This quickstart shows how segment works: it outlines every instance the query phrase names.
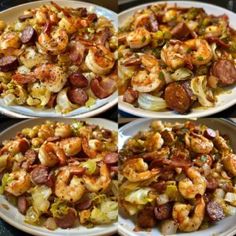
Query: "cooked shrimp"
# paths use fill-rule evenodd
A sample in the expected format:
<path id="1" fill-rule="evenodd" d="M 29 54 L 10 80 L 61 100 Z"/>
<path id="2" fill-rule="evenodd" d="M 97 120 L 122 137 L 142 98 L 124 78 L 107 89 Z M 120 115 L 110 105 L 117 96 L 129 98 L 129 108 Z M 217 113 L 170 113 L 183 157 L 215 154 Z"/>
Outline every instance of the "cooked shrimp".
<path id="1" fill-rule="evenodd" d="M 55 129 L 55 136 L 57 137 L 66 138 L 71 136 L 72 134 L 72 129 L 70 125 L 62 123 L 59 123 Z"/>
<path id="2" fill-rule="evenodd" d="M 10 193 L 15 196 L 19 196 L 27 191 L 31 186 L 30 176 L 25 170 L 21 169 L 22 170 L 15 171 L 9 174 L 9 178 L 10 180 L 5 187 L 5 191 L 9 192 Z"/>
<path id="3" fill-rule="evenodd" d="M 95 158 L 97 156 L 98 150 L 99 152 L 102 148 L 102 142 L 98 140 L 94 139 L 90 139 L 88 142 L 87 138 L 83 137 L 85 138 L 82 138 L 82 146 L 83 150 L 87 156 L 91 158 Z"/>
<path id="4" fill-rule="evenodd" d="M 165 44 L 161 51 L 161 58 L 167 66 L 171 67 L 172 69 L 176 69 L 185 65 L 186 63 L 186 57 L 187 49 L 186 45 L 182 42 L 178 40 L 170 40 L 169 42 Z"/>
<path id="5" fill-rule="evenodd" d="M 111 181 L 111 178 L 109 170 L 106 164 L 104 163 L 102 163 L 100 169 L 100 175 L 99 177 L 95 176 L 89 176 L 87 175 L 83 176 L 83 181 L 84 179 L 85 186 L 88 190 L 92 192 L 105 191 L 109 185 Z"/>
<path id="6" fill-rule="evenodd" d="M 195 168 L 191 167 L 187 169 L 186 173 L 188 178 L 185 178 L 179 181 L 179 185 L 178 185 L 180 193 L 181 193 L 184 198 L 189 199 L 193 199 L 198 194 L 202 195 L 205 193 L 206 187 L 206 181 L 205 177 L 200 174 Z"/>
<path id="7" fill-rule="evenodd" d="M 201 135 L 193 133 L 189 135 L 187 132 L 185 136 L 185 141 L 186 145 L 190 147 L 192 150 L 193 151 L 197 153 L 206 154 L 210 153 L 214 146 L 212 141 L 208 139 Z"/>
<path id="8" fill-rule="evenodd" d="M 113 67 L 115 63 L 115 59 L 113 54 L 110 50 L 105 47 L 101 45 L 97 45 L 99 46 L 94 46 L 90 47 L 89 51 L 85 59 L 86 66 L 93 72 L 97 74 L 102 75 L 109 73 Z"/>
<path id="9" fill-rule="evenodd" d="M 149 13 L 144 13 L 146 14 L 142 14 L 138 16 L 137 17 L 134 22 L 134 26 L 135 28 L 144 27 L 149 31 L 151 31 L 156 32 L 158 29 L 158 23 L 154 15 Z"/>
<path id="10" fill-rule="evenodd" d="M 62 165 L 64 165 L 66 161 L 66 157 L 64 151 L 54 143 L 50 142 L 45 142 L 40 148 L 38 157 L 42 165 L 50 167 L 55 166 L 58 162 Z"/>
<path id="11" fill-rule="evenodd" d="M 231 149 L 227 143 L 227 142 L 222 136 L 218 135 L 214 138 L 214 141 L 213 139 L 214 144 L 219 151 L 222 152 L 226 152 L 231 150 Z"/>
<path id="12" fill-rule="evenodd" d="M 3 33 L 0 37 L 0 49 L 5 50 L 3 49 L 13 48 L 17 49 L 18 48 L 21 46 L 21 41 L 19 36 L 18 33 L 14 32 L 6 32 L 8 33 Z"/>
<path id="13" fill-rule="evenodd" d="M 4 146 L 0 151 L 0 155 L 6 152 L 8 152 L 12 154 L 13 155 L 20 152 L 24 153 L 29 147 L 29 144 L 27 140 L 23 138 L 19 138 L 21 139 L 18 139 L 10 141 L 5 145 Z"/>
<path id="14" fill-rule="evenodd" d="M 147 150 L 150 151 L 155 151 L 161 149 L 162 145 L 163 147 L 164 141 L 160 133 L 158 132 L 157 132 L 152 135 L 151 136 L 148 140 L 147 143 Z"/>
<path id="15" fill-rule="evenodd" d="M 185 46 L 186 44 L 189 49 L 193 50 L 191 53 L 191 63 L 197 66 L 204 65 L 210 62 L 213 57 L 213 53 L 211 48 L 206 40 L 202 39 L 193 39 L 185 41 Z"/>
<path id="16" fill-rule="evenodd" d="M 224 154 L 223 155 L 222 160 L 224 167 L 228 172 L 234 176 L 236 176 L 236 155 L 232 153 L 226 153 Z"/>
<path id="17" fill-rule="evenodd" d="M 192 208 L 192 206 L 188 204 L 179 203 L 175 203 L 173 208 L 172 215 L 174 220 L 178 222 L 178 226 L 180 230 L 186 232 L 190 232 L 198 230 L 203 220 L 205 212 L 205 203 L 203 198 L 201 197 L 202 198 L 198 199 L 192 216 L 190 217 L 189 215 Z"/>
<path id="18" fill-rule="evenodd" d="M 143 54 L 144 55 L 140 55 L 142 65 L 144 68 L 143 70 L 139 70 L 132 78 L 131 83 L 134 90 L 141 92 L 150 92 L 156 89 L 160 86 L 162 85 L 162 81 L 159 77 L 160 67 L 159 68 L 159 63 L 155 57 L 151 55 Z"/>
<path id="19" fill-rule="evenodd" d="M 130 48 L 138 49 L 148 45 L 151 41 L 151 35 L 149 31 L 147 31 L 144 27 L 140 27 L 134 30 L 135 31 L 130 32 L 126 39 L 128 44 Z"/>
<path id="20" fill-rule="evenodd" d="M 83 195 L 85 191 L 85 188 L 82 179 L 74 174 L 82 174 L 84 170 L 82 167 L 78 166 L 68 166 L 70 167 L 65 167 L 61 169 L 61 170 L 57 176 L 55 183 L 55 194 L 58 198 L 71 202 L 77 202 Z"/>
<path id="21" fill-rule="evenodd" d="M 60 20 L 59 24 L 59 27 L 65 29 L 67 33 L 72 34 L 76 32 L 78 28 L 77 21 L 74 17 L 64 17 Z"/>
<path id="22" fill-rule="evenodd" d="M 136 158 L 126 161 L 125 163 L 122 167 L 121 169 L 121 173 L 131 182 L 135 182 L 147 180 L 151 178 L 156 177 L 159 173 L 160 171 L 157 169 L 148 170 L 148 164 L 144 162 L 145 161 L 141 158 Z"/>
<path id="23" fill-rule="evenodd" d="M 63 69 L 60 67 L 56 65 L 52 64 L 44 64 L 39 66 L 34 70 L 34 73 L 36 77 L 42 81 L 49 91 L 56 93 L 60 91 L 64 86 L 67 80 L 67 76 Z"/>
<path id="24" fill-rule="evenodd" d="M 73 156 L 77 154 L 81 151 L 81 138 L 79 137 L 70 137 L 72 138 L 67 138 L 61 141 L 60 142 L 60 146 L 64 151 L 64 153 L 68 156 Z"/>
<path id="25" fill-rule="evenodd" d="M 57 23 L 59 19 L 57 16 L 56 12 L 51 11 L 50 9 L 45 6 L 41 6 L 43 7 L 38 8 L 38 10 L 37 10 L 35 15 L 36 23 L 42 25 L 46 24 L 49 20 L 50 23 Z"/>
<path id="26" fill-rule="evenodd" d="M 51 34 L 44 32 L 41 33 L 38 38 L 38 41 L 41 47 L 47 51 L 51 51 L 50 52 L 55 54 L 59 54 L 67 47 L 69 40 L 69 38 L 66 31 L 63 29 L 58 28 L 55 32 L 52 32 Z"/>

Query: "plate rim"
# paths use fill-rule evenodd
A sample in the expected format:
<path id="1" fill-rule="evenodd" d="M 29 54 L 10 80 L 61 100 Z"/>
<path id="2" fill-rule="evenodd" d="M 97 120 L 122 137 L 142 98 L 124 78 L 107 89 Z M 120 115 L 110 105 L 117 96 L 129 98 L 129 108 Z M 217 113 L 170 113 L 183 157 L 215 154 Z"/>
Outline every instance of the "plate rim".
<path id="1" fill-rule="evenodd" d="M 27 224 L 27 226 L 21 224 L 17 221 L 8 217 L 0 210 L 0 219 L 4 220 L 6 222 L 10 225 L 23 232 L 39 236 L 44 236 L 53 235 L 57 236 L 57 234 L 53 232 L 55 231 L 43 232 L 38 232 L 37 229 L 31 228 L 30 229 L 31 224 Z M 36 121 L 41 121 L 52 120 L 58 121 L 67 120 L 72 120 L 73 122 L 73 119 L 64 118 L 62 117 L 57 117 L 59 118 L 53 117 L 55 118 L 37 118 L 27 119 L 17 122 L 16 123 L 11 125 L 5 129 L 1 132 L 0 133 L 0 137 L 3 138 L 4 134 L 11 131 L 11 129 L 15 129 L 18 126 Z M 118 221 L 111 224 L 111 228 L 106 229 L 106 232 L 102 232 L 98 233 L 94 232 L 95 233 L 88 234 L 88 236 L 103 236 L 112 234 L 117 232 L 118 230 Z M 89 123 L 90 119 L 92 124 L 93 120 L 97 120 L 100 122 L 100 126 L 105 127 L 105 123 L 107 122 L 118 129 L 118 127 L 117 123 L 111 120 L 104 118 L 83 118 L 80 120 L 87 120 Z M 38 226 L 41 228 L 46 229 L 46 228 Z M 13 206 L 12 206 L 10 207 L 17 208 Z M 79 232 L 79 227 L 78 229 L 78 234 Z"/>
<path id="2" fill-rule="evenodd" d="M 130 108 L 128 103 L 123 102 L 123 95 L 119 95 L 118 98 L 118 105 L 120 110 L 129 114 L 130 115 L 134 115 L 140 117 L 162 118 L 197 118 L 206 117 L 223 111 L 231 107 L 236 104 L 236 96 L 234 100 L 230 101 L 223 105 L 213 107 L 213 109 L 209 111 L 206 111 L 209 109 L 204 109 L 200 110 L 200 114 L 196 113 L 192 113 L 192 112 L 186 115 L 184 114 L 185 115 L 177 114 L 173 110 L 171 114 L 160 114 L 160 112 L 156 111 L 152 111 L 139 108 L 132 107 Z M 222 11 L 226 14 L 233 14 L 236 18 L 236 13 L 233 12 L 225 8 L 210 3 L 191 1 L 155 1 L 147 3 L 146 3 L 129 8 L 128 9 L 123 11 L 118 14 L 118 21 L 120 24 L 120 17 L 121 17 L 126 14 L 130 14 L 127 17 L 131 16 L 130 12 L 136 11 L 139 9 L 143 9 L 148 6 L 155 4 L 161 4 L 165 3 L 170 4 L 175 4 L 179 5 L 184 4 L 192 4 L 195 6 L 200 4 L 204 9 L 208 7 L 213 7 L 218 9 Z M 151 112 L 154 114 L 146 114 L 146 111 Z M 236 84 L 235 87 L 236 89 Z"/>
<path id="3" fill-rule="evenodd" d="M 110 101 L 107 101 L 104 105 L 100 106 L 93 110 L 89 110 L 86 112 L 79 114 L 72 115 L 62 114 L 54 110 L 53 113 L 56 117 L 61 118 L 65 117 L 72 118 L 86 118 L 96 116 L 104 112 L 118 104 L 118 94 L 115 98 Z M 117 22 L 118 22 L 118 14 L 115 12 L 109 9 L 99 5 L 93 3 L 74 0 L 53 0 L 56 2 L 68 4 L 73 3 L 77 4 L 81 4 L 85 3 L 91 6 L 92 7 L 96 7 L 101 9 L 102 10 L 107 12 L 115 17 Z M 40 116 L 36 116 L 27 115 L 22 111 L 16 111 L 8 110 L 7 108 L 0 106 L 0 113 L 6 116 L 16 118 L 36 118 Z M 15 10 L 20 7 L 26 7 L 29 5 L 50 3 L 50 0 L 41 0 L 39 1 L 33 1 L 14 6 L 6 9 L 2 11 L 0 11 L 0 17 L 1 15 L 2 14 L 6 14 L 10 11 Z M 50 114 L 47 116 L 42 116 L 40 117 L 45 117 L 50 118 Z M 117 91 L 113 93 L 113 94 L 117 92 Z M 27 106 L 22 106 L 25 107 Z"/>

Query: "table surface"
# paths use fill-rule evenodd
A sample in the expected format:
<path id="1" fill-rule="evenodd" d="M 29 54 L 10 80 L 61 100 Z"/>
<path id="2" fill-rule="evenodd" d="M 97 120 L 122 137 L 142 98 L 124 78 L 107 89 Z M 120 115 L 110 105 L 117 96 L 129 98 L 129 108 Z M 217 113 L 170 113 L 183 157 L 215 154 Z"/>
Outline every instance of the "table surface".
<path id="1" fill-rule="evenodd" d="M 129 8 L 142 4 L 152 2 L 158 2 L 158 0 L 118 0 L 119 4 L 119 12 L 121 12 L 128 9 Z M 199 1 L 200 2 L 204 2 L 209 3 L 223 7 L 235 12 L 236 12 L 236 0 L 205 0 L 203 1 Z M 209 117 L 236 117 L 236 105 L 233 106 L 219 113 L 217 113 Z M 130 114 L 119 111 L 119 117 L 135 117 Z M 196 0 L 192 0 L 194 1 L 198 2 Z M 179 1 L 181 0 L 177 0 L 175 1 Z M 167 2 L 169 1 L 167 0 L 166 0 Z"/>

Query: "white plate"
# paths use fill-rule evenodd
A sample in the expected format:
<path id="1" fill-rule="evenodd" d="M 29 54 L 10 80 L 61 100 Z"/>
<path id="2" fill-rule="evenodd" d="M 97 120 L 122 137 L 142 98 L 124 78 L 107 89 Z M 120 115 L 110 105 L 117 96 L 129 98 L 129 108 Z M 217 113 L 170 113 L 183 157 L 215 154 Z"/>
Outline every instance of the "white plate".
<path id="1" fill-rule="evenodd" d="M 195 232 L 187 233 L 179 233 L 175 235 L 182 236 L 233 236 L 236 232 L 236 226 L 235 224 L 236 220 L 236 216 L 230 216 L 221 221 L 216 224 L 211 226 L 207 229 Z M 220 130 L 221 133 L 228 135 L 232 143 L 232 147 L 234 148 L 234 151 L 236 151 L 236 141 L 235 137 L 236 129 L 236 125 L 231 121 L 227 121 L 223 119 L 218 119 L 200 119 L 195 121 L 198 123 L 204 124 L 211 128 Z M 125 142 L 128 138 L 134 136 L 139 131 L 148 129 L 150 125 L 151 119 L 138 119 L 122 127 L 119 131 L 119 149 L 121 149 Z M 131 220 L 122 218 L 119 214 L 118 227 L 118 231 L 121 235 L 128 236 L 158 236 L 162 235 L 156 226 L 151 232 L 134 232 L 133 230 L 135 226 Z M 162 121 L 175 122 L 183 122 L 187 120 L 182 119 L 161 119 Z"/>
<path id="2" fill-rule="evenodd" d="M 168 111 L 156 112 L 152 111 L 144 110 L 140 108 L 135 108 L 130 104 L 123 102 L 123 96 L 119 96 L 118 102 L 119 106 L 119 109 L 130 114 L 140 117 L 159 118 L 181 118 L 185 117 L 188 118 L 201 117 L 205 117 L 217 113 L 226 109 L 236 104 L 236 85 L 231 92 L 225 93 L 217 97 L 218 100 L 214 107 L 210 108 L 206 108 L 200 109 L 201 108 L 192 109 L 191 113 L 184 115 L 178 114 L 172 111 Z M 234 28 L 236 28 L 236 14 L 226 9 L 216 6 L 209 4 L 204 3 L 197 1 L 198 2 L 184 1 L 169 1 L 166 2 L 171 5 L 176 4 L 181 7 L 194 7 L 203 8 L 209 14 L 219 15 L 226 14 L 229 18 L 230 25 Z M 126 20 L 134 14 L 138 10 L 143 9 L 150 5 L 154 3 L 147 3 L 149 4 L 140 5 L 136 7 L 127 10 L 123 12 L 118 15 L 119 25 L 122 26 Z M 167 3 L 165 2 L 157 1 L 156 3 Z"/>
<path id="3" fill-rule="evenodd" d="M 116 92 L 107 98 L 103 99 L 97 99 L 96 104 L 89 108 L 83 107 L 66 114 L 62 114 L 58 113 L 53 109 L 45 109 L 45 110 L 34 108 L 27 106 L 19 106 L 15 105 L 11 106 L 6 106 L 3 101 L 3 99 L 0 99 L 0 112 L 8 116 L 21 118 L 34 117 L 78 117 L 80 118 L 91 117 L 103 112 L 115 105 L 118 101 L 117 96 L 118 98 L 118 93 Z M 75 8 L 80 7 L 85 7 L 90 9 L 95 12 L 99 15 L 103 15 L 112 21 L 115 27 L 118 28 L 118 22 L 116 13 L 100 6 L 90 3 L 77 1 L 63 0 L 55 0 L 61 6 L 66 6 Z M 15 21 L 26 9 L 38 7 L 44 4 L 50 4 L 50 0 L 43 0 L 45 1 L 40 1 L 23 4 L 12 8 L 10 8 L 4 11 L 0 12 L 0 19 L 10 23 Z"/>
<path id="4" fill-rule="evenodd" d="M 117 230 L 117 222 L 109 225 L 97 226 L 93 228 L 87 229 L 86 227 L 80 226 L 70 229 L 57 229 L 54 231 L 47 230 L 46 228 L 31 225 L 24 222 L 24 216 L 18 212 L 17 208 L 13 206 L 0 194 L 0 218 L 16 228 L 33 235 L 48 236 L 104 236 L 114 234 Z M 31 119 L 23 121 L 14 125 L 3 131 L 0 135 L 0 144 L 3 140 L 15 137 L 16 133 L 23 129 L 23 128 L 30 127 L 41 124 L 46 120 L 54 120 L 63 122 L 67 123 L 71 123 L 74 119 L 65 119 L 61 118 L 55 119 Z M 108 120 L 95 118 L 88 118 L 86 119 L 80 119 L 88 122 L 88 123 L 100 125 L 102 127 L 113 130 L 119 129 L 116 123 Z M 2 204 L 9 206 L 8 210 L 3 207 Z"/>

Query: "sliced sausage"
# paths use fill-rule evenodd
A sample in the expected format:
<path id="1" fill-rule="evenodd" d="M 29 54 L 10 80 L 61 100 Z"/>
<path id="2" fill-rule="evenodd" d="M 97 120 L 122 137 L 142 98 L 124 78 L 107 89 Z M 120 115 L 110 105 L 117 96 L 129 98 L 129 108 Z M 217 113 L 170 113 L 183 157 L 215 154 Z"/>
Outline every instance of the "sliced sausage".
<path id="1" fill-rule="evenodd" d="M 180 39 L 182 39 L 187 38 L 190 33 L 190 31 L 188 27 L 184 22 L 182 22 L 178 23 L 171 31 L 171 35 L 172 33 L 173 38 Z"/>
<path id="2" fill-rule="evenodd" d="M 211 128 L 207 128 L 204 132 L 204 136 L 207 138 L 212 140 L 213 139 L 216 137 L 216 132 L 212 129 Z"/>
<path id="3" fill-rule="evenodd" d="M 50 98 L 46 106 L 49 108 L 53 108 L 55 106 L 56 102 L 57 94 L 51 94 Z"/>
<path id="4" fill-rule="evenodd" d="M 104 162 L 107 164 L 116 164 L 118 161 L 118 153 L 108 153 L 104 158 Z"/>
<path id="5" fill-rule="evenodd" d="M 212 36 L 208 36 L 207 38 L 206 36 L 206 40 L 210 43 L 216 43 L 218 46 L 226 49 L 229 48 L 229 44 L 227 44 L 223 41 L 217 37 Z"/>
<path id="6" fill-rule="evenodd" d="M 107 41 L 112 35 L 112 34 L 109 28 L 107 27 L 106 27 L 96 35 L 96 43 L 101 45 L 105 45 L 105 44 Z"/>
<path id="7" fill-rule="evenodd" d="M 76 73 L 71 74 L 68 79 L 69 79 L 69 82 L 75 87 L 80 88 L 84 88 L 88 87 L 88 81 L 86 77 L 81 73 L 80 72 L 76 72 Z"/>
<path id="8" fill-rule="evenodd" d="M 16 69 L 19 65 L 18 59 L 16 57 L 12 56 L 5 56 L 1 58 L 0 59 L 0 71 L 5 72 L 12 71 Z"/>
<path id="9" fill-rule="evenodd" d="M 31 149 L 30 149 L 26 151 L 24 155 L 26 157 L 26 161 L 23 162 L 21 166 L 24 169 L 28 170 L 31 165 L 36 161 L 38 155 L 37 152 Z"/>
<path id="10" fill-rule="evenodd" d="M 18 17 L 19 21 L 22 22 L 28 19 L 34 18 L 32 17 L 34 16 L 33 13 L 27 13 L 29 14 L 22 15 Z"/>
<path id="11" fill-rule="evenodd" d="M 72 103 L 77 104 L 81 106 L 84 106 L 86 102 L 87 102 L 89 98 L 87 94 L 83 89 L 79 88 L 70 88 L 67 93 L 69 99 Z"/>
<path id="12" fill-rule="evenodd" d="M 28 26 L 22 31 L 21 38 L 21 42 L 24 44 L 33 43 L 35 42 L 37 38 L 37 34 L 33 27 L 32 26 Z"/>
<path id="13" fill-rule="evenodd" d="M 170 218 L 172 214 L 172 205 L 169 203 L 165 203 L 167 204 L 160 205 L 154 208 L 154 213 L 157 220 L 164 220 Z"/>
<path id="14" fill-rule="evenodd" d="M 12 76 L 12 80 L 13 80 L 17 83 L 21 85 L 26 85 L 24 84 L 32 83 L 36 81 L 36 77 L 34 75 L 30 74 L 21 74 L 17 73 L 13 75 Z"/>
<path id="15" fill-rule="evenodd" d="M 80 65 L 83 61 L 86 47 L 85 49 L 85 47 L 81 42 L 77 41 L 72 41 L 69 45 L 69 56 L 70 60 L 78 65 Z"/>
<path id="16" fill-rule="evenodd" d="M 164 97 L 168 107 L 173 110 L 177 112 L 182 114 L 187 112 L 190 109 L 192 102 L 191 98 L 186 90 L 182 84 L 177 82 L 172 82 L 174 83 L 170 83 L 166 88 L 164 93 Z"/>
<path id="17" fill-rule="evenodd" d="M 151 187 L 153 188 L 160 194 L 164 193 L 166 189 L 166 185 L 167 186 L 165 181 L 161 180 L 163 181 L 159 181 L 157 182 L 152 184 Z"/>
<path id="18" fill-rule="evenodd" d="M 86 199 L 81 202 L 77 205 L 78 210 L 82 211 L 83 210 L 89 209 L 92 205 L 92 200 L 88 198 L 89 199 Z"/>
<path id="19" fill-rule="evenodd" d="M 218 82 L 221 87 L 226 86 L 234 84 L 236 81 L 236 69 L 232 61 L 226 60 L 221 59 L 214 63 L 211 69 L 211 73 L 219 79 Z"/>
<path id="20" fill-rule="evenodd" d="M 43 184 L 47 183 L 49 175 L 48 168 L 45 166 L 40 165 L 36 167 L 35 167 L 31 173 L 31 177 L 32 181 L 36 184 Z"/>
<path id="21" fill-rule="evenodd" d="M 206 210 L 209 217 L 211 221 L 215 222 L 216 221 L 222 220 L 225 216 L 222 208 L 219 203 L 218 203 L 215 201 L 210 201 L 207 205 Z"/>
<path id="22" fill-rule="evenodd" d="M 91 13 L 87 15 L 87 17 L 88 21 L 92 22 L 96 22 L 98 19 L 97 14 L 93 13 Z"/>
<path id="23" fill-rule="evenodd" d="M 107 77 L 102 79 L 103 78 L 100 77 L 92 79 L 90 84 L 92 92 L 96 95 L 95 96 L 101 99 L 105 98 L 111 95 L 116 89 L 116 81 Z"/>
<path id="24" fill-rule="evenodd" d="M 214 190 L 218 187 L 218 180 L 212 177 L 207 177 L 206 180 L 207 185 L 206 186 L 207 189 Z"/>
<path id="25" fill-rule="evenodd" d="M 78 13 L 81 17 L 86 17 L 88 13 L 86 8 L 82 7 L 80 7 L 76 9 Z"/>
<path id="26" fill-rule="evenodd" d="M 29 205 L 28 206 L 28 202 L 25 196 L 21 196 L 19 197 L 18 197 L 17 201 L 17 205 L 18 209 L 21 214 L 25 215 Z"/>
<path id="27" fill-rule="evenodd" d="M 55 218 L 56 223 L 58 227 L 65 229 L 68 228 L 72 228 L 74 225 L 77 217 L 76 216 L 77 213 L 76 213 L 75 209 L 71 208 L 69 208 L 67 214 L 63 216 L 60 218 Z"/>
<path id="28" fill-rule="evenodd" d="M 143 228 L 151 228 L 155 226 L 156 222 L 155 215 L 154 216 L 154 211 L 153 207 L 145 207 L 145 208 L 139 211 L 137 215 L 137 222 L 138 226 L 142 227 Z"/>
<path id="29" fill-rule="evenodd" d="M 132 88 L 128 88 L 125 92 L 123 96 L 123 101 L 131 104 L 134 104 L 137 100 L 139 96 L 139 95 L 138 91 L 133 90 Z"/>

